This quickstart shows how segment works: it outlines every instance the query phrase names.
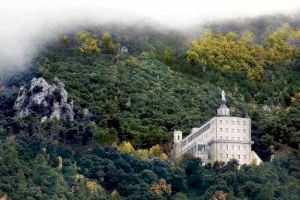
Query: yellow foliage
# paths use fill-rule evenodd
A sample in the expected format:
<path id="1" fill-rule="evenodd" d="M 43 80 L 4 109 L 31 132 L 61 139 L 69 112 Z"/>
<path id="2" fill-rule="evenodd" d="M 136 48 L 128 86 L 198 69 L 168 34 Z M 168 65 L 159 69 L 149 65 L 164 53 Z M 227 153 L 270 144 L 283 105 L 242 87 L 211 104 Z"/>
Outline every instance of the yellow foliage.
<path id="1" fill-rule="evenodd" d="M 116 47 L 116 46 L 113 41 L 110 33 L 108 32 L 104 32 L 102 36 L 102 41 L 104 45 L 108 50 L 113 51 Z"/>
<path id="2" fill-rule="evenodd" d="M 253 42 L 254 38 L 255 40 L 255 36 L 252 32 L 248 31 L 244 31 L 246 32 L 243 32 L 240 39 L 244 41 L 245 42 Z"/>
<path id="3" fill-rule="evenodd" d="M 90 52 L 94 53 L 98 53 L 100 52 L 100 48 L 98 44 L 98 41 L 88 33 L 84 32 L 80 32 L 80 33 L 76 35 L 76 39 L 80 42 L 80 46 L 78 48 L 81 54 L 84 54 Z"/>
<path id="4" fill-rule="evenodd" d="M 93 193 L 99 193 L 104 190 L 96 181 L 90 180 L 86 182 L 86 187 Z"/>
<path id="5" fill-rule="evenodd" d="M 138 157 L 143 158 L 148 158 L 149 156 L 149 151 L 146 149 L 137 149 L 139 150 L 135 151 L 135 155 Z"/>
<path id="6" fill-rule="evenodd" d="M 226 34 L 213 34 L 209 32 L 206 32 L 203 38 L 193 41 L 187 51 L 187 59 L 189 62 L 201 64 L 199 65 L 204 66 L 209 66 L 221 70 L 241 71 L 247 73 L 248 78 L 252 80 L 261 80 L 263 77 L 264 67 L 264 50 L 261 45 L 251 44 L 254 37 L 251 32 L 246 32 L 239 38 L 236 33 L 230 32 Z"/>
<path id="7" fill-rule="evenodd" d="M 299 54 L 299 49 L 296 47 L 295 42 L 300 39 L 300 29 L 290 28 L 288 24 L 285 24 L 274 32 L 273 32 L 266 37 L 264 41 L 264 46 L 266 50 L 266 57 L 268 64 L 272 65 L 275 64 L 283 64 L 287 65 L 291 64 L 296 60 L 292 60 L 294 59 L 296 54 Z"/>
<path id="8" fill-rule="evenodd" d="M 214 192 L 211 198 L 211 200 L 226 200 L 226 193 L 222 191 L 217 191 L 215 192 Z"/>
<path id="9" fill-rule="evenodd" d="M 112 199 L 113 198 L 118 198 L 120 196 L 118 191 L 115 189 L 111 192 Z"/>
<path id="10" fill-rule="evenodd" d="M 80 174 L 76 174 L 75 177 L 76 180 L 84 180 L 84 176 Z"/>
<path id="11" fill-rule="evenodd" d="M 164 159 L 162 160 L 167 160 L 168 159 L 168 155 L 166 153 L 162 153 L 160 156 L 160 158 Z"/>
<path id="12" fill-rule="evenodd" d="M 118 150 L 121 152 L 126 153 L 132 153 L 134 152 L 134 148 L 130 142 L 124 141 L 118 146 Z"/>
<path id="13" fill-rule="evenodd" d="M 157 144 L 153 146 L 149 149 L 149 157 L 160 157 L 163 152 L 163 148 L 158 144 Z"/>
<path id="14" fill-rule="evenodd" d="M 150 186 L 150 190 L 157 196 L 160 197 L 164 194 L 166 194 L 170 195 L 172 193 L 171 186 L 170 184 L 167 184 L 166 180 L 162 178 L 157 181 L 159 182 L 154 183 Z"/>

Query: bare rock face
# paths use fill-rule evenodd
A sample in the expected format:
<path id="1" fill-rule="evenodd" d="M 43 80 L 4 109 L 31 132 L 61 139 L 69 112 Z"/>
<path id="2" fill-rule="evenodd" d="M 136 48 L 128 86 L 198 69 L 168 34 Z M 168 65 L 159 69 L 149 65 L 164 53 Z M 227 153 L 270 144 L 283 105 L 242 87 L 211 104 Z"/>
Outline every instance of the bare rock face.
<path id="1" fill-rule="evenodd" d="M 15 114 L 16 117 L 21 118 L 25 117 L 34 112 L 42 115 L 41 121 L 44 122 L 49 118 L 51 119 L 55 118 L 59 120 L 68 121 L 74 121 L 73 101 L 68 101 L 68 93 L 65 89 L 63 83 L 56 78 L 54 80 L 56 84 L 51 85 L 43 78 L 32 78 L 30 85 L 22 86 L 16 99 L 14 104 Z"/>

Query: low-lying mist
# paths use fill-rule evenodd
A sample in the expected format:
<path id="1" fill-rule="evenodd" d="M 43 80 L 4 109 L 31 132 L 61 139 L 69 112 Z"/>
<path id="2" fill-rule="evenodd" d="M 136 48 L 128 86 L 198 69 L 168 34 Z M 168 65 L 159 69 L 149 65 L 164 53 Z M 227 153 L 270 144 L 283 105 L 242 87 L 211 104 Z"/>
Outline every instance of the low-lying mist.
<path id="1" fill-rule="evenodd" d="M 266 14 L 279 11 L 285 12 L 290 11 L 297 7 L 297 3 L 285 1 L 285 4 L 264 5 L 267 9 L 254 9 L 237 4 L 236 1 L 228 1 L 225 6 L 225 3 L 213 1 L 209 3 L 200 5 L 198 1 L 182 1 L 178 2 L 170 1 L 166 1 L 162 2 L 158 1 L 145 2 L 121 1 L 114 0 L 103 3 L 89 0 L 85 1 L 80 0 L 68 1 L 46 1 L 42 0 L 38 1 L 32 0 L 25 1 L 13 0 L 2 0 L 0 3 L 0 24 L 1 28 L 0 35 L 0 80 L 2 80 L 10 74 L 22 70 L 31 66 L 31 62 L 48 43 L 57 39 L 64 34 L 89 27 L 102 26 L 112 24 L 118 24 L 127 26 L 136 26 L 140 28 L 144 26 L 151 26 L 153 29 L 166 30 L 174 29 L 190 36 L 199 33 L 199 25 L 209 21 L 238 17 L 255 16 L 261 14 Z M 195 24 L 198 24 L 198 29 L 191 29 Z M 243 10 L 250 10 L 243 14 Z M 231 7 L 236 4 L 235 10 Z"/>

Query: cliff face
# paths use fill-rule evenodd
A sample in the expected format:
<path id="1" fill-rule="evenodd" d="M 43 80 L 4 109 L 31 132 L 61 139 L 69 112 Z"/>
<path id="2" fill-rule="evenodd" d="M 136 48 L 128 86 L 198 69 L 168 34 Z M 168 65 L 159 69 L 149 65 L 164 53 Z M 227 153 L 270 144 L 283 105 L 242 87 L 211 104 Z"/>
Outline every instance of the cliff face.
<path id="1" fill-rule="evenodd" d="M 68 121 L 74 121 L 73 101 L 69 101 L 68 97 L 68 93 L 65 89 L 63 83 L 56 78 L 55 79 L 56 84 L 51 85 L 43 78 L 33 78 L 30 84 L 21 87 L 17 97 L 14 104 L 15 117 L 21 118 L 25 117 L 34 112 L 38 113 L 42 116 L 41 121 L 44 122 L 47 118 L 51 119 L 55 118 L 59 120 Z"/>

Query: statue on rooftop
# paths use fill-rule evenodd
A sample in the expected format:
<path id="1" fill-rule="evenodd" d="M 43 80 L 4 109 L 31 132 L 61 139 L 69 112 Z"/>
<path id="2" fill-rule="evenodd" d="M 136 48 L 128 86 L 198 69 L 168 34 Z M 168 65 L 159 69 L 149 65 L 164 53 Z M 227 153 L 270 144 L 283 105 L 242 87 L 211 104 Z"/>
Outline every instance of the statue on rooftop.
<path id="1" fill-rule="evenodd" d="M 225 92 L 226 91 L 222 90 L 221 95 L 222 96 L 221 100 L 224 102 L 226 102 L 225 93 Z"/>

